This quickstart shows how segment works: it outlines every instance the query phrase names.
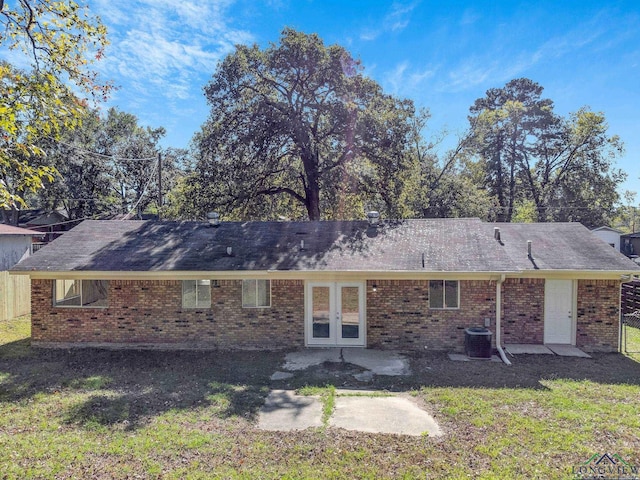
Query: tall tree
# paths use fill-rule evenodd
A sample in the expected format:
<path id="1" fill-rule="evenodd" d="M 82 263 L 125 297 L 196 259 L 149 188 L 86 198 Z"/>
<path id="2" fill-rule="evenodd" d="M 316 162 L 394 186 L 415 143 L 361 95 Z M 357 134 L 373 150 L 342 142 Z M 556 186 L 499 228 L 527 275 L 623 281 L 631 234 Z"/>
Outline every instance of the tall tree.
<path id="1" fill-rule="evenodd" d="M 522 78 L 510 81 L 502 88 L 494 88 L 487 91 L 485 97 L 476 100 L 470 110 L 471 114 L 469 118 L 474 136 L 474 150 L 485 164 L 486 186 L 498 200 L 498 210 L 495 215 L 499 221 L 510 221 L 519 192 L 518 184 L 526 150 L 531 148 L 529 143 L 533 137 L 537 141 L 541 129 L 550 128 L 558 122 L 552 111 L 552 100 L 541 98 L 543 87 L 528 79 Z"/>
<path id="2" fill-rule="evenodd" d="M 121 205 L 122 213 L 127 213 L 134 208 L 139 215 L 149 205 L 155 202 L 157 197 L 157 157 L 160 152 L 159 140 L 167 133 L 163 127 L 155 128 L 139 126 L 135 115 L 110 108 L 103 122 L 103 126 L 98 142 L 104 154 L 112 157 L 111 165 L 113 180 L 112 184 L 114 192 L 119 198 Z M 167 169 L 171 166 L 167 163 L 163 166 Z"/>
<path id="3" fill-rule="evenodd" d="M 24 194 L 43 187 L 43 179 L 49 179 L 55 172 L 48 167 L 35 165 L 34 158 L 45 154 L 36 144 L 36 140 L 45 136 L 57 138 L 62 130 L 75 126 L 84 109 L 84 104 L 71 91 L 71 86 L 75 87 L 75 91 L 100 100 L 107 95 L 112 85 L 101 82 L 92 66 L 93 62 L 99 59 L 107 42 L 105 28 L 98 17 L 92 15 L 87 9 L 70 0 L 61 1 L 45 0 L 17 0 L 0 4 L 0 48 L 23 51 L 32 68 L 28 71 L 23 71 L 6 62 L 0 62 L 0 190 L 0 208 L 17 210 L 24 205 Z"/>
<path id="4" fill-rule="evenodd" d="M 78 219 L 105 213 L 128 213 L 133 210 L 139 214 L 152 205 L 157 208 L 157 175 L 159 147 L 158 142 L 165 130 L 161 127 L 155 129 L 138 125 L 138 120 L 134 115 L 112 108 L 102 118 L 97 111 L 87 111 L 79 127 L 62 133 L 61 142 L 44 139 L 42 147 L 47 154 L 43 162 L 58 169 L 57 180 L 39 193 L 40 203 L 51 208 L 64 207 L 69 213 L 71 219 Z M 162 171 L 167 187 L 171 187 L 170 180 L 174 172 L 174 150 L 171 155 L 165 156 Z"/>
<path id="5" fill-rule="evenodd" d="M 511 80 L 504 88 L 488 90 L 486 96 L 477 100 L 472 107 L 469 119 L 472 123 L 473 140 L 470 150 L 485 168 L 485 185 L 497 199 L 496 220 L 511 221 L 516 207 L 533 203 L 537 221 L 581 221 L 589 226 L 602 222 L 613 213 L 617 199 L 616 187 L 624 178 L 624 174 L 613 167 L 613 160 L 623 147 L 617 136 L 608 136 L 606 121 L 602 113 L 595 113 L 584 107 L 566 119 L 553 113 L 553 101 L 541 97 L 543 88 L 528 78 Z"/>
<path id="6" fill-rule="evenodd" d="M 262 50 L 257 46 L 240 46 L 222 61 L 205 91 L 211 110 L 209 119 L 196 138 L 200 195 L 211 199 L 201 206 L 205 209 L 221 208 L 227 211 L 243 211 L 258 216 L 280 212 L 297 215 L 300 206 L 310 220 L 318 220 L 329 212 L 340 217 L 340 201 L 350 204 L 365 203 L 369 193 L 363 191 L 360 173 L 369 172 L 369 189 L 375 190 L 382 204 L 391 211 L 395 208 L 391 196 L 384 198 L 388 188 L 391 193 L 399 188 L 397 174 L 406 158 L 404 152 L 410 132 L 410 119 L 414 113 L 413 104 L 384 94 L 377 83 L 362 75 L 362 66 L 343 48 L 336 45 L 326 47 L 316 34 L 309 35 L 287 28 L 282 33 L 279 43 Z M 278 208 L 265 210 L 271 203 L 267 198 L 273 198 Z"/>

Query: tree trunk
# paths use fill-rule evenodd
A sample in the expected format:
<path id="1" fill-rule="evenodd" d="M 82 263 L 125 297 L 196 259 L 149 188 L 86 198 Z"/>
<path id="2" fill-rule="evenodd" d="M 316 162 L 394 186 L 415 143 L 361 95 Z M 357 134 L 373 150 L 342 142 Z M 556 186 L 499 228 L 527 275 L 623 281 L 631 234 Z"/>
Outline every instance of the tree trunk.
<path id="1" fill-rule="evenodd" d="M 318 183 L 316 178 L 312 179 L 308 179 L 308 184 L 306 190 L 306 203 L 305 205 L 308 213 L 309 221 L 316 221 L 320 220 L 320 191 Z"/>

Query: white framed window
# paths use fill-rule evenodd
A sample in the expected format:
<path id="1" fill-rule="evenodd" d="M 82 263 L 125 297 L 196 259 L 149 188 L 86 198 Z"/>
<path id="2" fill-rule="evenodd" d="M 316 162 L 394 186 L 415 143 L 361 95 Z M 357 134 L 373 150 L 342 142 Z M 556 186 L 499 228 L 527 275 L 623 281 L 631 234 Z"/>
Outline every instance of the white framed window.
<path id="1" fill-rule="evenodd" d="M 211 284 L 210 280 L 182 280 L 182 304 L 183 308 L 211 308 Z"/>
<path id="2" fill-rule="evenodd" d="M 54 280 L 54 306 L 59 307 L 74 307 L 103 308 L 108 306 L 108 286 L 109 282 L 106 280 L 92 280 L 64 279 L 64 280 Z"/>
<path id="3" fill-rule="evenodd" d="M 434 309 L 459 309 L 459 281 L 455 280 L 429 280 L 429 308 Z"/>
<path id="4" fill-rule="evenodd" d="M 263 308 L 271 306 L 271 284 L 270 280 L 263 280 L 254 279 L 250 280 L 242 280 L 242 304 L 243 308 Z"/>

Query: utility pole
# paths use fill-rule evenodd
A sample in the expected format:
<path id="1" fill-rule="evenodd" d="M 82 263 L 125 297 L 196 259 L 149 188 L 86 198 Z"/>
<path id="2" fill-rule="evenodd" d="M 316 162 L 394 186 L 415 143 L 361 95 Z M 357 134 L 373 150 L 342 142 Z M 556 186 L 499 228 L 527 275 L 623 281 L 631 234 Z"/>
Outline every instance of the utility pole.
<path id="1" fill-rule="evenodd" d="M 162 218 L 161 217 L 161 211 L 163 198 L 162 193 L 162 160 L 161 153 L 158 153 L 158 219 Z"/>

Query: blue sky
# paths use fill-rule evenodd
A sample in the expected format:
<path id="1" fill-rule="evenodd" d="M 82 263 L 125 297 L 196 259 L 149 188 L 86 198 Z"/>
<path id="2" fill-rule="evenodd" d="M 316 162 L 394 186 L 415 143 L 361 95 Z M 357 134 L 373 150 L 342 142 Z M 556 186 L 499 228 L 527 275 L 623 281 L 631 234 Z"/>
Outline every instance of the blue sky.
<path id="1" fill-rule="evenodd" d="M 217 63 L 239 43 L 266 45 L 278 42 L 282 27 L 289 26 L 308 33 L 318 33 L 327 44 L 341 44 L 362 61 L 366 74 L 380 83 L 386 92 L 411 99 L 420 107 L 429 107 L 432 117 L 427 136 L 446 129 L 452 137 L 466 129 L 468 108 L 490 88 L 500 87 L 513 78 L 528 77 L 545 87 L 544 95 L 555 102 L 556 112 L 565 115 L 587 105 L 606 114 L 611 133 L 622 137 L 627 151 L 616 163 L 630 176 L 622 189 L 640 191 L 640 1 L 620 1 L 444 1 L 405 1 L 399 2 L 331 0 L 133 0 L 121 3 L 110 0 L 87 0 L 90 7 L 108 27 L 111 44 L 99 68 L 120 87 L 108 104 L 137 115 L 142 125 L 167 128 L 164 146 L 185 147 L 209 114 L 202 90 L 214 71 Z"/>

